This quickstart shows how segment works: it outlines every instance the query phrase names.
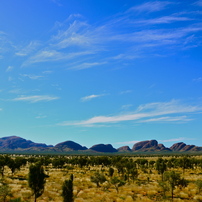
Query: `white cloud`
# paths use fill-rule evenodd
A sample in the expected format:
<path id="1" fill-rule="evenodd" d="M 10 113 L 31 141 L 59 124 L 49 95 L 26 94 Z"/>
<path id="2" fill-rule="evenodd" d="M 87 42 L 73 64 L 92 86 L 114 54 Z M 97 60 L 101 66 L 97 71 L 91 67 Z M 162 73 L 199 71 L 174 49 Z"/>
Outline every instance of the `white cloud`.
<path id="1" fill-rule="evenodd" d="M 187 17 L 183 17 L 169 16 L 163 16 L 163 17 L 151 19 L 137 21 L 136 23 L 149 24 L 166 24 L 175 22 L 186 21 L 193 20 Z"/>
<path id="2" fill-rule="evenodd" d="M 171 100 L 170 102 L 163 102 L 151 103 L 143 105 L 140 105 L 136 111 L 125 114 L 118 115 L 112 116 L 97 116 L 86 120 L 73 122 L 65 122 L 58 124 L 63 126 L 68 125 L 83 126 L 99 124 L 103 124 L 116 123 L 130 121 L 139 121 L 148 118 L 152 117 L 153 119 L 160 118 L 163 116 L 162 120 L 166 121 L 165 115 L 180 114 L 190 113 L 195 112 L 200 112 L 202 111 L 202 107 L 200 106 L 194 106 L 181 103 L 179 101 L 175 100 Z M 185 121 L 185 117 L 177 118 L 175 117 L 176 121 L 177 121 L 184 119 Z M 167 121 L 172 121 L 170 120 L 172 119 L 167 117 Z M 191 120 L 191 119 L 186 118 L 186 121 Z"/>
<path id="3" fill-rule="evenodd" d="M 48 71 L 44 71 L 41 73 L 46 74 L 52 74 L 54 72 L 49 70 Z"/>
<path id="4" fill-rule="evenodd" d="M 131 55 L 131 51 L 130 53 L 120 54 L 116 56 L 111 57 L 111 59 L 116 60 L 131 60 L 139 58 L 140 58 L 142 57 L 138 54 L 140 53 L 135 53 L 134 55 L 134 51 Z"/>
<path id="5" fill-rule="evenodd" d="M 105 62 L 99 62 L 101 63 L 97 62 L 92 62 L 94 63 L 84 63 L 77 65 L 76 65 L 68 69 L 72 69 L 79 70 L 90 68 L 97 66 L 103 65 L 107 63 Z"/>
<path id="6" fill-rule="evenodd" d="M 45 115 L 39 115 L 34 118 L 39 119 L 43 119 L 48 117 Z"/>
<path id="7" fill-rule="evenodd" d="M 97 95 L 93 94 L 93 95 L 86 96 L 81 98 L 81 100 L 82 102 L 89 101 L 92 99 L 100 97 L 105 96 L 105 94 L 101 94 Z"/>
<path id="8" fill-rule="evenodd" d="M 35 63 L 44 62 L 55 61 L 68 60 L 76 58 L 83 56 L 94 54 L 93 52 L 87 51 L 73 52 L 67 53 L 61 52 L 54 50 L 41 50 L 36 54 L 28 59 L 28 60 L 23 63 L 23 66 L 26 66 Z"/>
<path id="9" fill-rule="evenodd" d="M 60 49 L 62 49 L 66 48 L 70 46 L 88 46 L 92 44 L 93 42 L 93 38 L 90 38 L 87 33 L 90 33 L 86 31 L 89 30 L 90 27 L 89 26 L 86 22 L 78 21 L 74 21 L 74 22 L 70 24 L 68 28 L 63 30 L 60 30 L 58 34 L 52 38 L 53 43 L 54 42 L 53 46 L 55 46 Z M 86 30 L 85 32 L 84 30 L 85 28 Z"/>
<path id="10" fill-rule="evenodd" d="M 21 94 L 25 94 L 26 92 L 26 91 L 20 88 L 12 88 L 14 89 L 7 91 L 10 93 L 15 94 L 19 94 L 17 95 Z"/>
<path id="11" fill-rule="evenodd" d="M 65 49 L 70 47 L 86 49 L 93 49 L 95 52 L 95 49 L 99 49 L 101 48 L 96 45 L 102 45 L 105 40 L 106 42 L 108 34 L 107 27 L 108 26 L 102 25 L 94 26 L 87 23 L 86 21 L 82 20 L 80 15 L 71 15 L 64 23 L 60 23 L 60 28 L 56 35 L 54 35 L 51 39 L 51 47 L 54 47 L 60 50 L 61 49 Z M 79 18 L 81 19 L 76 19 Z"/>
<path id="12" fill-rule="evenodd" d="M 59 1 L 61 0 L 50 0 L 58 6 L 62 6 L 61 2 Z"/>
<path id="13" fill-rule="evenodd" d="M 33 96 L 21 96 L 13 99 L 13 101 L 24 101 L 34 103 L 38 102 L 45 101 L 45 102 L 59 99 L 59 97 L 57 97 L 46 95 L 35 95 Z"/>
<path id="14" fill-rule="evenodd" d="M 13 81 L 13 77 L 9 76 L 8 79 L 8 81 Z"/>
<path id="15" fill-rule="evenodd" d="M 25 63 L 24 61 L 23 67 L 34 63 L 52 61 L 68 60 L 77 57 L 89 55 L 95 55 L 99 51 L 103 51 L 102 45 L 107 40 L 108 32 L 106 36 L 105 26 L 90 26 L 87 22 L 80 20 L 76 20 L 74 19 L 80 17 L 80 15 L 71 15 L 71 17 L 62 23 L 57 23 L 58 30 L 56 34 L 49 39 L 47 45 L 36 53 L 31 56 Z M 88 68 L 92 66 L 98 65 L 94 62 L 90 63 L 84 63 L 85 68 Z M 83 67 L 78 67 L 79 69 L 83 69 Z"/>
<path id="16" fill-rule="evenodd" d="M 31 78 L 29 79 L 36 80 L 42 78 L 43 78 L 43 76 L 37 75 L 25 74 L 21 74 L 21 76 Z"/>
<path id="17" fill-rule="evenodd" d="M 141 141 L 127 141 L 125 142 L 118 142 L 113 144 L 119 144 L 123 145 L 126 144 L 124 145 L 131 144 L 135 144 Z"/>
<path id="18" fill-rule="evenodd" d="M 9 72 L 13 70 L 13 66 L 8 66 L 6 70 L 6 72 Z"/>
<path id="19" fill-rule="evenodd" d="M 60 52 L 53 50 L 41 50 L 43 51 L 39 51 L 37 54 L 30 58 L 30 63 L 44 62 L 47 61 L 59 60 L 63 58 L 64 57 Z"/>
<path id="20" fill-rule="evenodd" d="M 165 30 L 151 29 L 149 30 L 144 30 L 131 33 L 124 34 L 120 35 L 114 35 L 112 38 L 112 40 L 119 41 L 123 41 L 133 43 L 138 43 L 135 45 L 138 45 L 138 48 L 142 47 L 148 47 L 148 43 L 150 45 L 160 46 L 158 45 L 174 44 L 179 43 L 178 41 L 187 34 L 188 30 L 179 30 L 171 31 Z"/>
<path id="21" fill-rule="evenodd" d="M 128 12 L 134 11 L 137 12 L 137 11 L 140 12 L 155 12 L 163 10 L 170 4 L 174 4 L 172 2 L 166 1 L 155 1 L 151 2 L 147 2 L 138 6 L 136 6 L 128 10 Z"/>
<path id="22" fill-rule="evenodd" d="M 22 48 L 21 47 L 21 51 L 20 49 L 19 51 L 15 53 L 15 55 L 19 56 L 23 57 L 21 56 L 26 56 L 33 52 L 38 48 L 40 47 L 38 46 L 42 45 L 37 41 L 31 41 L 28 45 Z"/>
<path id="23" fill-rule="evenodd" d="M 187 122 L 192 120 L 194 119 L 190 119 L 186 117 L 188 116 L 182 116 L 170 117 L 166 116 L 166 117 L 155 118 L 138 121 L 141 123 L 152 122 L 177 122 L 175 123 L 183 122 Z"/>
<path id="24" fill-rule="evenodd" d="M 4 32 L 0 31 L 0 53 L 3 55 L 0 55 L 0 58 L 3 58 L 4 57 L 4 53 L 10 52 L 13 51 L 14 47 L 15 48 L 12 44 L 10 40 L 8 39 L 8 35 Z"/>
<path id="25" fill-rule="evenodd" d="M 200 20 L 192 13 L 188 13 L 185 11 L 177 13 L 171 11 L 170 15 L 165 16 L 162 14 L 157 18 L 150 16 L 151 12 L 161 11 L 170 5 L 179 4 L 179 2 L 163 1 L 149 1 L 126 11 L 110 17 L 110 20 L 104 20 L 93 25 L 89 23 L 79 14 L 71 15 L 65 22 L 56 22 L 57 26 L 53 30 L 55 33 L 45 42 L 43 47 L 32 55 L 24 62 L 23 66 L 27 66 L 34 63 L 58 61 L 67 61 L 66 66 L 70 69 L 76 69 L 78 70 L 90 68 L 103 65 L 110 62 L 114 63 L 118 60 L 133 60 L 141 57 L 145 57 L 149 54 L 154 53 L 159 53 L 159 47 L 164 52 L 176 49 L 175 50 L 182 50 L 196 47 L 201 45 L 201 40 L 198 33 L 202 31 L 201 24 L 196 22 Z M 18 52 L 19 55 L 25 55 L 28 50 L 35 46 L 34 41 L 32 41 L 24 51 Z M 138 12 L 147 13 L 147 16 L 137 17 Z M 177 22 L 178 26 L 171 27 L 169 24 Z M 73 64 L 73 59 L 77 59 L 77 63 Z M 159 24 L 166 24 L 163 28 Z M 154 54 L 157 56 L 162 55 L 160 54 Z M 181 25 L 178 23 L 182 21 Z M 117 47 L 122 47 L 121 49 Z"/>
<path id="26" fill-rule="evenodd" d="M 198 77 L 200 78 L 193 79 L 194 82 L 202 82 L 202 77 Z"/>
<path id="27" fill-rule="evenodd" d="M 120 94 L 127 94 L 132 93 L 132 90 L 124 90 L 126 91 L 121 91 Z"/>
<path id="28" fill-rule="evenodd" d="M 200 6 L 202 6 L 202 0 L 198 0 L 200 1 L 197 1 L 193 4 Z"/>
<path id="29" fill-rule="evenodd" d="M 180 138 L 176 138 L 164 140 L 157 140 L 160 142 L 179 142 L 187 140 L 196 140 L 193 138 L 179 137 Z"/>
<path id="30" fill-rule="evenodd" d="M 123 105 L 121 108 L 121 109 L 126 110 L 127 110 L 134 105 L 130 104 L 126 104 L 128 105 Z"/>

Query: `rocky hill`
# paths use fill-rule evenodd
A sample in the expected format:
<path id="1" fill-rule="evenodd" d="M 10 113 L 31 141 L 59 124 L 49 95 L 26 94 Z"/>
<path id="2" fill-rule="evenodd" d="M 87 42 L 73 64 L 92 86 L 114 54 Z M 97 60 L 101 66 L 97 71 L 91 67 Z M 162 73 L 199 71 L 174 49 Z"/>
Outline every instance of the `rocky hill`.
<path id="1" fill-rule="evenodd" d="M 114 148 L 113 148 L 111 144 L 105 144 L 107 145 L 103 144 L 96 144 L 98 145 L 94 145 L 89 149 L 91 150 L 99 152 L 111 152 L 109 153 L 113 152 L 117 152 L 118 151 Z"/>
<path id="2" fill-rule="evenodd" d="M 120 152 L 131 152 L 131 150 L 129 146 L 124 146 L 120 147 L 117 149 L 119 153 Z"/>
<path id="3" fill-rule="evenodd" d="M 77 143 L 72 141 L 67 141 L 59 143 L 54 146 L 50 145 L 47 145 L 43 143 L 35 143 L 29 140 L 24 139 L 20 137 L 14 136 L 8 136 L 10 137 L 6 137 L 0 138 L 0 152 L 24 151 L 28 151 L 49 152 L 68 152 L 72 151 L 87 152 L 106 152 L 111 153 L 120 152 L 124 153 L 129 152 L 127 153 L 134 152 L 132 153 L 149 152 L 198 152 L 198 151 L 202 152 L 202 147 L 200 147 L 193 145 L 186 145 L 185 143 L 181 142 L 173 144 L 170 148 L 165 147 L 163 144 L 159 144 L 157 140 L 151 140 L 141 141 L 133 145 L 132 149 L 131 150 L 129 146 L 123 146 L 116 149 L 110 144 L 98 144 L 94 145 L 88 149 L 88 148 Z"/>
<path id="4" fill-rule="evenodd" d="M 171 149 L 167 148 L 162 144 L 157 144 L 159 143 L 155 140 L 149 140 L 145 141 L 142 141 L 135 144 L 134 145 L 132 149 L 132 151 L 137 152 L 137 151 L 140 152 L 149 152 L 164 151 L 171 151 Z"/>
<path id="5" fill-rule="evenodd" d="M 79 144 L 72 141 L 66 141 L 61 143 L 60 143 L 56 145 L 55 145 L 54 149 L 57 151 L 64 151 L 62 152 L 66 151 L 70 151 L 81 150 L 86 150 L 89 148 L 85 147 L 84 147 Z"/>
<path id="6" fill-rule="evenodd" d="M 10 137 L 6 137 L 0 138 L 0 150 L 16 150 L 20 149 L 35 148 L 45 148 L 52 147 L 54 146 L 50 145 L 49 146 L 45 144 L 41 143 L 35 143 L 29 140 L 24 139 L 20 137 L 14 136 L 8 136 Z"/>
<path id="7" fill-rule="evenodd" d="M 173 144 L 170 148 L 172 151 L 182 152 L 187 151 L 202 151 L 202 147 L 200 147 L 193 145 L 186 145 L 185 143 L 181 142 Z"/>

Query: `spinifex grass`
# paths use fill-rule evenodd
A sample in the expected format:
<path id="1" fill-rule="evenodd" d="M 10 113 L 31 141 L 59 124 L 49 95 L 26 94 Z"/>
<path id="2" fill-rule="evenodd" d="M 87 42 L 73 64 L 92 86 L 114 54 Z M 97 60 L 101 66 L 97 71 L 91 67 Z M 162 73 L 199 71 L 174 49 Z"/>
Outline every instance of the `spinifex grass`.
<path id="1" fill-rule="evenodd" d="M 74 201 L 77 202 L 126 202 L 139 201 L 143 202 L 156 201 L 171 201 L 171 196 L 168 183 L 168 189 L 165 189 L 165 195 L 163 194 L 162 187 L 158 185 L 161 180 L 161 175 L 159 175 L 155 167 L 138 168 L 138 176 L 134 181 L 131 179 L 124 179 L 127 177 L 118 172 L 116 166 L 110 165 L 112 166 L 91 165 L 80 167 L 78 165 L 67 165 L 67 168 L 53 168 L 51 164 L 47 166 L 45 166 L 46 174 L 50 176 L 46 179 L 46 181 L 44 193 L 37 200 L 37 202 L 63 202 L 62 191 L 62 185 L 65 180 L 69 179 L 70 175 L 74 175 L 73 185 Z M 3 180 L 11 189 L 12 196 L 7 196 L 7 202 L 11 199 L 21 198 L 21 201 L 26 202 L 34 200 L 33 196 L 27 181 L 30 163 L 18 170 L 12 175 L 10 169 L 6 166 Z M 200 167 L 185 169 L 184 173 L 182 170 L 179 166 L 178 168 L 167 168 L 168 171 L 173 170 L 180 173 L 183 178 L 187 179 L 188 183 L 187 187 L 176 186 L 174 190 L 174 197 L 173 201 L 198 201 L 202 200 L 202 197 L 198 190 L 196 181 L 202 179 L 202 175 L 200 174 L 202 171 Z M 125 184 L 119 187 L 119 193 L 111 183 L 111 178 L 109 175 L 109 167 L 113 167 L 114 171 L 113 175 L 122 180 L 125 180 Z M 105 176 L 107 181 L 103 183 L 98 187 L 91 180 L 91 178 L 96 172 L 100 172 Z M 145 159 L 157 161 L 157 157 L 148 157 Z M 134 161 L 138 158 L 130 157 Z M 72 168 L 68 169 L 68 166 Z M 168 160 L 170 157 L 167 157 Z"/>

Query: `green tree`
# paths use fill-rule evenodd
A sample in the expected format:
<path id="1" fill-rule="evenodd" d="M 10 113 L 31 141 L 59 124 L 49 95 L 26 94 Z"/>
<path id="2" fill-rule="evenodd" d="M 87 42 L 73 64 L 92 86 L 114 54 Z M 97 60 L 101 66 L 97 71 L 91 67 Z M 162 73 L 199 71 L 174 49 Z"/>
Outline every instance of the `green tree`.
<path id="1" fill-rule="evenodd" d="M 71 175 L 69 180 L 65 180 L 63 184 L 62 189 L 63 202 L 72 202 L 74 201 L 73 196 L 73 175 Z"/>
<path id="2" fill-rule="evenodd" d="M 6 198 L 9 196 L 11 196 L 11 191 L 10 187 L 6 184 L 2 183 L 4 184 L 0 185 L 0 201 L 2 202 L 6 202 Z"/>
<path id="3" fill-rule="evenodd" d="M 166 171 L 165 174 L 164 178 L 166 182 L 167 181 L 170 187 L 172 199 L 173 201 L 173 194 L 175 187 L 175 186 L 179 185 L 181 179 L 180 174 L 175 172 L 176 171 Z"/>
<path id="4" fill-rule="evenodd" d="M 164 199 L 166 196 L 166 191 L 169 191 L 169 188 L 166 182 L 161 181 L 159 182 L 158 183 L 162 191 L 162 195 Z"/>
<path id="5" fill-rule="evenodd" d="M 109 176 L 112 177 L 114 173 L 114 170 L 111 166 L 109 169 Z"/>
<path id="6" fill-rule="evenodd" d="M 97 187 L 100 187 L 100 184 L 104 183 L 106 181 L 106 177 L 101 173 L 97 172 L 92 176 L 91 177 L 91 182 L 92 182 L 96 183 Z"/>
<path id="7" fill-rule="evenodd" d="M 199 195 L 202 189 L 202 180 L 197 180 L 195 183 L 197 187 L 198 191 Z"/>
<path id="8" fill-rule="evenodd" d="M 183 175 L 185 171 L 185 169 L 192 168 L 193 167 L 192 162 L 190 158 L 187 157 L 189 156 L 185 156 L 179 159 L 179 165 L 182 169 L 183 171 Z"/>
<path id="9" fill-rule="evenodd" d="M 65 159 L 61 157 L 59 158 L 55 158 L 52 160 L 52 164 L 54 168 L 63 168 L 63 167 L 65 163 Z"/>
<path id="10" fill-rule="evenodd" d="M 125 181 L 121 180 L 117 177 L 116 176 L 111 179 L 111 184 L 114 185 L 115 188 L 118 194 L 119 191 L 119 187 L 125 185 Z"/>
<path id="11" fill-rule="evenodd" d="M 136 169 L 132 169 L 130 173 L 131 174 L 131 178 L 134 184 L 134 180 L 137 179 L 138 175 L 138 170 L 135 168 Z"/>
<path id="12" fill-rule="evenodd" d="M 42 166 L 40 165 L 42 164 L 34 164 L 36 165 L 31 165 L 29 168 L 28 182 L 29 186 L 32 190 L 34 195 L 34 202 L 36 202 L 36 199 L 42 195 L 44 191 L 45 182 L 46 182 L 45 178 L 48 177 L 44 172 L 44 170 Z"/>
<path id="13" fill-rule="evenodd" d="M 161 173 L 162 179 L 163 182 L 163 175 L 167 168 L 165 161 L 166 160 L 161 159 L 163 158 L 158 158 L 156 162 L 156 170 L 157 170 L 160 175 Z"/>
<path id="14" fill-rule="evenodd" d="M 0 172 L 3 178 L 4 174 L 4 170 L 6 165 L 8 165 L 11 159 L 8 155 L 0 155 Z"/>
<path id="15" fill-rule="evenodd" d="M 7 164 L 7 165 L 11 170 L 11 171 L 13 175 L 16 170 L 20 170 L 21 166 L 26 165 L 26 159 L 24 159 L 20 157 L 16 157 L 15 159 L 10 159 Z"/>
<path id="16" fill-rule="evenodd" d="M 124 167 L 125 167 L 124 163 L 120 162 L 117 162 L 115 165 L 116 169 L 117 167 L 118 174 L 121 174 L 123 178 L 125 170 Z"/>

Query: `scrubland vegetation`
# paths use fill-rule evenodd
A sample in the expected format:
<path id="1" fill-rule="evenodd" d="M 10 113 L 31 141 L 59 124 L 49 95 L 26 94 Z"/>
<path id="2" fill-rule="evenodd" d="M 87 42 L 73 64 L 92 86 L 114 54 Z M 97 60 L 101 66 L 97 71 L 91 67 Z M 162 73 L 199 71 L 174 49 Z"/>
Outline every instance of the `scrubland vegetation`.
<path id="1" fill-rule="evenodd" d="M 148 157 L 138 156 L 140 157 L 112 156 L 32 156 L 0 155 L 0 171 L 1 175 L 0 184 L 0 202 L 28 202 L 32 201 L 43 202 L 102 202 L 125 202 L 140 201 L 144 202 L 157 201 L 202 201 L 202 156 L 164 156 L 158 157 L 152 156 Z"/>

